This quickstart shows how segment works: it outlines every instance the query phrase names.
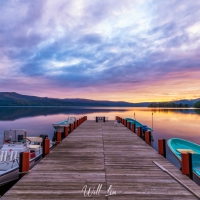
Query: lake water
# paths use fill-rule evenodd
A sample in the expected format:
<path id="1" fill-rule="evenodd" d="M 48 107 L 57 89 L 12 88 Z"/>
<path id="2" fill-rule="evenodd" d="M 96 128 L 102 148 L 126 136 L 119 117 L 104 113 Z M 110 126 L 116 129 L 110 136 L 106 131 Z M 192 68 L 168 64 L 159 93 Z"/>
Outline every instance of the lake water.
<path id="1" fill-rule="evenodd" d="M 94 120 L 94 116 L 104 116 L 109 117 L 109 120 L 114 120 L 115 116 L 119 116 L 123 118 L 134 118 L 144 124 L 152 128 L 153 126 L 153 137 L 154 141 L 152 144 L 153 148 L 157 150 L 157 142 L 160 138 L 168 140 L 168 139 L 176 137 L 184 139 L 200 144 L 200 109 L 171 109 L 155 108 L 157 109 L 139 107 L 141 108 L 129 107 L 91 107 L 0 107 L 0 146 L 3 142 L 3 138 L 4 130 L 9 129 L 26 129 L 28 136 L 38 136 L 41 134 L 48 134 L 51 139 L 53 136 L 54 130 L 51 124 L 57 122 L 62 121 L 67 118 L 70 114 L 74 114 L 78 118 L 84 116 L 88 116 L 88 120 Z M 180 164 L 174 156 L 167 147 L 167 159 L 172 163 L 178 168 L 180 168 Z M 0 188 L 0 195 L 2 194 L 4 189 Z"/>

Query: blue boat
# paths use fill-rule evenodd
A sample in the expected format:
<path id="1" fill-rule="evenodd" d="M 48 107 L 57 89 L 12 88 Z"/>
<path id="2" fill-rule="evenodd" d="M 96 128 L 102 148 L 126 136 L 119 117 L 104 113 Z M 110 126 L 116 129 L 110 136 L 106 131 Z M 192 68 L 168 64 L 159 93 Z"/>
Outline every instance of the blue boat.
<path id="1" fill-rule="evenodd" d="M 180 163 L 181 165 L 182 161 L 182 158 L 181 153 L 186 152 L 191 153 L 193 154 L 192 159 L 192 166 L 193 174 L 195 174 L 199 179 L 200 177 L 200 145 L 194 143 L 189 141 L 178 138 L 172 138 L 168 140 L 167 144 L 169 148 L 176 157 Z"/>
<path id="2" fill-rule="evenodd" d="M 136 120 L 131 118 L 126 118 L 124 119 L 128 121 L 126 122 L 130 122 L 132 124 L 130 125 L 135 124 L 137 130 L 138 127 L 142 127 L 143 131 L 152 131 L 154 130 L 148 127 L 149 126 L 144 125 Z"/>
<path id="3" fill-rule="evenodd" d="M 64 132 L 64 127 L 69 127 L 69 124 L 73 124 L 76 120 L 76 118 L 74 117 L 67 117 L 69 118 L 63 121 L 52 124 L 52 125 L 56 131 L 63 132 Z"/>

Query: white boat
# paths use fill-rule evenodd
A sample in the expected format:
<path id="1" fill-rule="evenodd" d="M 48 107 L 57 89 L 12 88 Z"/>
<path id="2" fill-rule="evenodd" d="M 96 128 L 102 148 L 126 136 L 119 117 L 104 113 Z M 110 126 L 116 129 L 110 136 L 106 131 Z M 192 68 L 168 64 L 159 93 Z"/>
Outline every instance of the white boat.
<path id="1" fill-rule="evenodd" d="M 55 131 L 60 132 L 64 132 L 64 127 L 69 127 L 69 124 L 73 124 L 76 120 L 77 119 L 73 116 L 69 116 L 68 118 L 63 121 L 52 124 L 53 128 L 54 126 Z"/>
<path id="2" fill-rule="evenodd" d="M 17 179 L 19 178 L 19 162 L 20 164 L 19 154 L 22 152 L 30 152 L 30 169 L 32 168 L 42 159 L 43 155 L 43 150 L 42 146 L 43 138 L 46 135 L 41 135 L 41 137 L 27 137 L 26 131 L 24 130 L 6 130 L 4 133 L 4 140 L 2 148 L 0 150 L 0 186 Z M 52 147 L 53 143 L 52 144 L 51 142 L 50 147 Z"/>

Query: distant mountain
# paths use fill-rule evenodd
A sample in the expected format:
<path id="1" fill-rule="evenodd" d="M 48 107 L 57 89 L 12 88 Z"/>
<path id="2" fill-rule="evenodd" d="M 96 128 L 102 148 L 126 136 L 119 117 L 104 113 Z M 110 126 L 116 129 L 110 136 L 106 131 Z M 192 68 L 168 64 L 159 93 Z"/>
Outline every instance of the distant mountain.
<path id="1" fill-rule="evenodd" d="M 24 95 L 13 92 L 0 92 L 0 106 L 93 106 L 98 107 L 96 106 L 103 107 L 148 107 L 152 102 L 131 103 L 122 101 L 109 101 L 103 100 L 105 101 L 87 99 L 71 98 L 61 99 L 55 98 L 41 97 Z M 198 99 L 189 100 L 183 99 L 185 100 L 171 101 L 172 102 L 179 104 L 177 103 L 188 104 L 190 108 L 191 107 L 198 101 L 200 100 L 200 98 Z"/>
<path id="2" fill-rule="evenodd" d="M 200 100 L 200 98 L 196 99 L 188 100 L 187 99 L 175 101 L 173 102 L 177 103 L 188 104 L 191 108 L 194 104 L 195 103 Z"/>
<path id="3" fill-rule="evenodd" d="M 106 106 L 127 107 L 138 106 L 133 103 L 130 103 L 121 101 L 117 102 L 111 101 L 102 101 L 86 99 L 59 99 L 55 98 L 39 97 L 33 96 L 23 95 L 13 92 L 0 92 L 0 106 L 102 106 Z"/>

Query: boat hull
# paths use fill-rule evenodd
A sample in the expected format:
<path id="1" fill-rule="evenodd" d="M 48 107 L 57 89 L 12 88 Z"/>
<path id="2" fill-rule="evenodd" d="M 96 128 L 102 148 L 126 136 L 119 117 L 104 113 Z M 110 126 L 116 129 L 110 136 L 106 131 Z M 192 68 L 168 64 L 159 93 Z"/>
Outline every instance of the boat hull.
<path id="1" fill-rule="evenodd" d="M 4 185 L 12 181 L 19 179 L 19 167 L 15 168 L 13 170 L 1 175 L 0 176 L 0 186 Z M 42 154 L 41 154 L 36 157 L 30 160 L 30 169 L 32 169 L 42 158 Z"/>
<path id="2" fill-rule="evenodd" d="M 194 153 L 192 161 L 193 169 L 193 173 L 196 177 L 200 178 L 200 162 L 199 158 L 200 152 L 200 145 L 193 143 L 189 141 L 178 138 L 173 138 L 168 140 L 167 144 L 170 150 L 178 160 L 181 165 L 182 165 L 182 161 L 181 152 L 179 151 L 184 151 L 185 148 L 186 152 L 189 150 L 194 152 L 195 154 Z"/>
<path id="3" fill-rule="evenodd" d="M 130 118 L 126 118 L 124 119 L 128 121 L 126 122 L 130 122 L 132 124 L 130 125 L 135 124 L 137 130 L 138 127 L 143 127 L 141 128 L 145 127 L 145 131 L 152 131 L 154 130 L 146 126 L 134 119 Z"/>

